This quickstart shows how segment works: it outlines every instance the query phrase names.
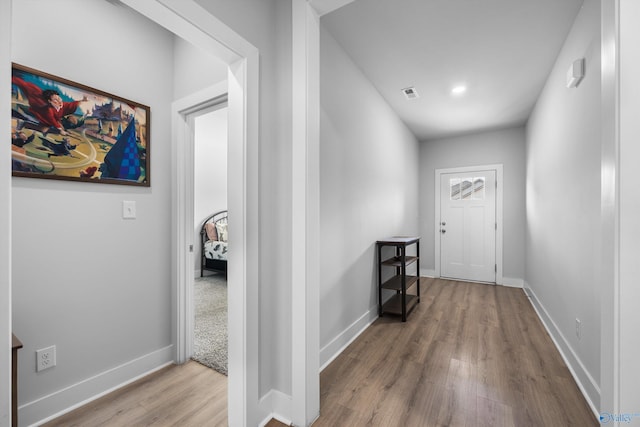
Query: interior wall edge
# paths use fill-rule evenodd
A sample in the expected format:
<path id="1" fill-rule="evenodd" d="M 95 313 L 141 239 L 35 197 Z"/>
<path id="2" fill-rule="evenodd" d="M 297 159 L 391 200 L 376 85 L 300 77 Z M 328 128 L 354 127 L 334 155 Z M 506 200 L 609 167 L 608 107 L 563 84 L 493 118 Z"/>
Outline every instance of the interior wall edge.
<path id="1" fill-rule="evenodd" d="M 9 425 L 11 417 L 11 358 L 12 351 L 10 346 L 11 338 L 12 324 L 11 253 L 11 238 L 2 238 L 0 242 L 0 334 L 3 338 L 0 353 L 0 425 Z M 4 135 L 8 135 L 10 130 L 10 110 L 11 42 L 11 33 L 12 1 L 1 1 L 0 6 L 0 57 L 3 65 L 0 69 L 0 81 L 4 82 L 3 86 L 4 90 L 0 90 L 0 118 L 0 130 Z M 0 236 L 11 236 L 11 179 L 10 166 L 11 150 L 8 145 L 0 153 L 0 207 Z"/>

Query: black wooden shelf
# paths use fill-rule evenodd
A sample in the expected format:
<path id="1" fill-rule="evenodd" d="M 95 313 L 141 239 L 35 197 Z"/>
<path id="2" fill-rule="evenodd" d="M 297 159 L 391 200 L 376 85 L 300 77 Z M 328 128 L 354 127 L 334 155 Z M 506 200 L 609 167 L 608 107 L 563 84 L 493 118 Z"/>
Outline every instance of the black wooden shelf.
<path id="1" fill-rule="evenodd" d="M 419 259 L 420 255 L 419 246 L 419 237 L 394 237 L 383 240 L 376 241 L 377 250 L 378 268 L 378 304 L 379 316 L 383 316 L 384 313 L 396 314 L 401 316 L 403 322 L 406 322 L 408 313 L 420 302 Z M 395 256 L 382 260 L 382 248 L 386 246 L 395 247 Z M 395 271 L 395 275 L 389 279 L 382 281 L 382 275 L 383 267 L 392 267 Z M 406 250 L 409 245 L 415 245 L 416 249 L 416 256 L 407 256 Z M 397 292 L 383 303 L 383 290 L 389 290 Z M 416 275 L 407 275 L 407 266 L 413 266 L 415 263 Z M 408 289 L 415 289 L 415 294 L 408 293 Z"/>
<path id="2" fill-rule="evenodd" d="M 401 275 L 397 275 L 388 280 L 381 285 L 382 288 L 385 289 L 400 291 L 402 290 L 402 280 L 403 280 Z M 418 276 L 406 276 L 406 281 L 405 286 L 408 291 L 418 280 Z"/>
<path id="3" fill-rule="evenodd" d="M 402 315 L 402 298 L 401 294 L 394 295 L 385 302 L 382 307 L 384 313 L 396 314 L 397 315 Z M 419 301 L 418 297 L 414 295 L 407 294 L 405 302 L 406 302 L 406 314 L 409 314 L 412 309 L 416 306 Z"/>
<path id="4" fill-rule="evenodd" d="M 402 257 L 396 256 L 382 262 L 382 264 L 386 266 L 401 267 L 403 263 L 403 262 L 401 258 Z M 408 256 L 406 256 L 405 266 L 408 266 L 418 261 L 418 257 Z"/>

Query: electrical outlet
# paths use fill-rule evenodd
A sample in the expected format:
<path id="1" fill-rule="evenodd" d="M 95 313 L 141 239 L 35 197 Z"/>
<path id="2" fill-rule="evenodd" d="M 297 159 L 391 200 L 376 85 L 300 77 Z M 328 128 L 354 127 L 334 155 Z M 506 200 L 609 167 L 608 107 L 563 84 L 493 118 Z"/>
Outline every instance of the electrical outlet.
<path id="1" fill-rule="evenodd" d="M 582 328 L 581 324 L 581 320 L 578 318 L 576 318 L 575 321 L 576 336 L 578 340 L 581 340 L 582 331 L 581 328 Z"/>
<path id="2" fill-rule="evenodd" d="M 36 351 L 36 372 L 51 368 L 56 366 L 56 346 L 51 346 L 46 348 L 42 349 Z"/>

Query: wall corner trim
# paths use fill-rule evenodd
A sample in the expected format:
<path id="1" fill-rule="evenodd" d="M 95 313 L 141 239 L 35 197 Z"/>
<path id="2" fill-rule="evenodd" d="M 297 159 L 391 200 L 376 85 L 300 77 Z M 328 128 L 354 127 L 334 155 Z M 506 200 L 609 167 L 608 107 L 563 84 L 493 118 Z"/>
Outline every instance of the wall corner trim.
<path id="1" fill-rule="evenodd" d="M 520 278 L 514 278 L 504 277 L 503 276 L 501 285 L 506 286 L 504 287 L 524 288 L 524 280 Z"/>
<path id="2" fill-rule="evenodd" d="M 292 405 L 292 397 L 275 389 L 272 389 L 260 399 L 259 405 L 261 413 L 267 414 L 260 423 L 258 427 L 264 427 L 272 418 L 286 425 L 292 425 L 291 417 Z"/>

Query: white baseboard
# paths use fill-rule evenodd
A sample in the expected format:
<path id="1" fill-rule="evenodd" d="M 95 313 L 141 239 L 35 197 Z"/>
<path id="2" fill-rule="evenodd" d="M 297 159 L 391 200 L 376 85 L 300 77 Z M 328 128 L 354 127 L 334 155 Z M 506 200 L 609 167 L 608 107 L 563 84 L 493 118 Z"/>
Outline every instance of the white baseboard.
<path id="1" fill-rule="evenodd" d="M 599 419 L 599 411 L 595 402 L 600 402 L 600 387 L 587 370 L 573 349 L 533 291 L 525 281 L 524 286 L 524 290 L 531 304 L 555 345 L 568 368 L 596 418 Z"/>
<path id="2" fill-rule="evenodd" d="M 271 419 L 275 419 L 280 422 L 288 426 L 291 425 L 292 403 L 292 397 L 276 390 L 272 389 L 260 400 L 259 405 L 261 413 L 265 413 L 268 414 L 259 425 L 259 427 L 264 427 Z"/>
<path id="3" fill-rule="evenodd" d="M 427 269 L 421 268 L 420 271 L 420 276 L 423 277 L 428 277 L 432 278 L 435 277 L 435 269 Z"/>
<path id="4" fill-rule="evenodd" d="M 28 403 L 20 406 L 18 412 L 21 425 L 36 426 L 49 421 L 101 397 L 134 381 L 173 363 L 174 350 L 173 344 L 106 371 Z"/>
<path id="5" fill-rule="evenodd" d="M 500 285 L 510 287 L 520 288 L 524 288 L 524 280 L 519 278 L 515 278 L 503 277 Z M 428 277 L 432 278 L 436 277 L 435 270 L 431 269 L 424 269 L 420 268 L 421 277 Z"/>
<path id="6" fill-rule="evenodd" d="M 524 279 L 503 277 L 502 282 L 502 286 L 518 288 L 524 288 Z"/>
<path id="7" fill-rule="evenodd" d="M 330 342 L 320 350 L 320 373 L 338 356 L 343 352 L 346 347 L 350 344 L 378 318 L 377 306 L 370 309 L 348 327 Z"/>

